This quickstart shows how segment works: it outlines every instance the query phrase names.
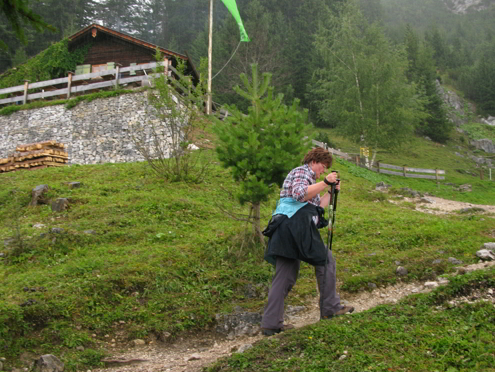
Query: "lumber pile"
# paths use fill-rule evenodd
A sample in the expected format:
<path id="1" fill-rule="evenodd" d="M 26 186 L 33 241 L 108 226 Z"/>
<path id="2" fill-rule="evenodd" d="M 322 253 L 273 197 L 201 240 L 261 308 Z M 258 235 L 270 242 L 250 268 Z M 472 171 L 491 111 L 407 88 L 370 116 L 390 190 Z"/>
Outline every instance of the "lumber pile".
<path id="1" fill-rule="evenodd" d="M 46 142 L 41 142 L 23 145 L 18 145 L 16 148 L 16 152 L 6 158 L 0 159 L 0 172 L 6 172 L 15 171 L 23 169 L 32 170 L 45 168 L 51 166 L 65 166 L 68 162 L 68 154 L 65 150 L 65 144 L 54 141 L 44 141 Z"/>

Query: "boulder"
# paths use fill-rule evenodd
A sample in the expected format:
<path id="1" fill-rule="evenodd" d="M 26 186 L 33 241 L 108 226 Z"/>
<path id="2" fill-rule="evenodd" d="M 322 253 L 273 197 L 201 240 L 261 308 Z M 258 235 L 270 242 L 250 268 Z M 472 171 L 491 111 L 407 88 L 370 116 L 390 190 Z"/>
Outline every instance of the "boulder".
<path id="1" fill-rule="evenodd" d="M 41 356 L 35 363 L 34 370 L 36 372 L 63 372 L 65 368 L 64 363 L 59 360 L 58 358 L 50 354 Z"/>
<path id="2" fill-rule="evenodd" d="M 396 274 L 400 276 L 406 276 L 408 274 L 408 270 L 404 267 L 400 266 L 398 266 L 396 270 Z"/>
<path id="3" fill-rule="evenodd" d="M 387 191 L 392 185 L 387 184 L 384 182 L 380 182 L 376 184 L 375 190 L 380 191 Z"/>
<path id="4" fill-rule="evenodd" d="M 51 203 L 51 208 L 53 212 L 60 212 L 64 211 L 69 208 L 69 203 L 68 199 L 64 198 L 59 198 L 57 199 Z"/>
<path id="5" fill-rule="evenodd" d="M 248 335 L 252 336 L 258 333 L 262 317 L 260 313 L 246 312 L 237 312 L 233 314 L 216 314 L 216 322 L 217 320 L 216 332 L 226 335 L 231 339 L 237 337 L 244 335 Z"/>
<path id="6" fill-rule="evenodd" d="M 495 253 L 492 251 L 487 249 L 484 249 L 477 251 L 476 256 L 482 260 L 485 261 L 491 261 L 495 260 Z"/>
<path id="7" fill-rule="evenodd" d="M 483 123 L 491 126 L 495 126 L 495 117 L 491 116 L 489 116 L 489 117 L 485 119 L 486 118 L 482 118 L 481 121 Z"/>
<path id="8" fill-rule="evenodd" d="M 30 203 L 30 206 L 36 206 L 39 204 L 47 204 L 47 201 L 43 198 L 43 194 L 49 190 L 49 186 L 47 185 L 39 185 L 32 189 L 32 199 Z"/>
<path id="9" fill-rule="evenodd" d="M 488 153 L 495 153 L 495 147 L 490 139 L 481 139 L 479 140 L 474 140 L 470 142 L 471 144 L 472 145 L 478 149 L 480 149 Z"/>
<path id="10" fill-rule="evenodd" d="M 484 249 L 491 250 L 493 252 L 495 252 L 495 242 L 490 242 L 488 243 L 484 243 L 482 247 L 480 247 Z"/>

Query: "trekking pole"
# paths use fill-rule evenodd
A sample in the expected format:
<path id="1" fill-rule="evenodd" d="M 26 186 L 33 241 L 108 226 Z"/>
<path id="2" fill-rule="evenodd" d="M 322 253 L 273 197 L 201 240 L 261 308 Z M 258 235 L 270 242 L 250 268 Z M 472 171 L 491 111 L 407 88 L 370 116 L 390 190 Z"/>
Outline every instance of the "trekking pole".
<path id="1" fill-rule="evenodd" d="M 332 184 L 331 189 L 329 192 L 330 193 L 329 210 L 329 215 L 328 234 L 327 245 L 329 250 L 332 250 L 333 230 L 333 226 L 335 222 L 335 216 L 337 205 L 337 198 L 339 190 L 336 189 L 336 184 L 337 186 L 340 181 L 338 178 L 336 183 Z"/>
<path id="2" fill-rule="evenodd" d="M 339 190 L 336 189 L 336 187 L 339 183 L 341 179 L 337 178 L 336 183 L 332 183 L 331 188 L 328 192 L 329 192 L 330 196 L 328 207 L 329 214 L 327 246 L 330 251 L 331 251 L 333 236 L 333 226 L 335 222 L 335 214 L 337 203 L 337 197 Z M 324 319 L 323 312 L 323 292 L 326 286 L 326 279 L 327 267 L 329 263 L 328 256 L 328 252 L 327 252 L 324 270 L 324 274 L 320 291 L 320 319 Z M 337 171 L 331 171 L 337 173 Z"/>

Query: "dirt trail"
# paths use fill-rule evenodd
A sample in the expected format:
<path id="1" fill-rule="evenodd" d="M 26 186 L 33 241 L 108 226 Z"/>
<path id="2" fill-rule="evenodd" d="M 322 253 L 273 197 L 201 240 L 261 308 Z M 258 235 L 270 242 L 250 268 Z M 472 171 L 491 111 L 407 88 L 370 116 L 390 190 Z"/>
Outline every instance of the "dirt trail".
<path id="1" fill-rule="evenodd" d="M 108 367 L 104 369 L 96 369 L 90 372 L 201 372 L 203 368 L 211 364 L 220 358 L 229 356 L 243 347 L 253 344 L 264 337 L 260 334 L 251 337 L 247 336 L 229 340 L 212 332 L 199 335 L 184 336 L 173 343 L 150 342 L 143 346 L 132 347 L 115 343 L 112 335 L 108 335 L 108 342 L 104 342 L 111 357 L 106 359 L 116 361 L 112 363 L 106 363 Z M 423 283 L 400 283 L 386 288 L 378 288 L 371 292 L 363 292 L 352 295 L 341 293 L 343 302 L 353 305 L 356 313 L 367 310 L 381 304 L 393 303 L 410 294 L 427 292 L 431 290 L 430 286 Z M 465 208 L 482 207 L 486 212 L 495 214 L 495 206 L 487 205 L 476 205 L 469 203 L 457 202 L 429 196 L 430 203 L 423 203 L 416 199 L 404 198 L 404 200 L 418 203 L 416 210 L 426 213 L 446 214 Z M 316 323 L 319 319 L 318 299 L 314 298 L 306 306 L 306 310 L 286 319 L 297 328 Z M 495 262 L 471 265 L 463 269 L 469 271 L 494 266 Z"/>

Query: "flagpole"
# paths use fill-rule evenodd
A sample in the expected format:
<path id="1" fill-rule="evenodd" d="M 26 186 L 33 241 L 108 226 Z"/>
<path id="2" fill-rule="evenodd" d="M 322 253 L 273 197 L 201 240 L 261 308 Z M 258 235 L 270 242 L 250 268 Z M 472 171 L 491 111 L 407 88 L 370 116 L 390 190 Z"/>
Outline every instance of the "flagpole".
<path id="1" fill-rule="evenodd" d="M 210 115 L 212 111 L 212 42 L 213 20 L 213 0 L 210 0 L 209 24 L 209 34 L 208 57 L 208 71 L 207 94 L 207 100 L 206 115 Z"/>

